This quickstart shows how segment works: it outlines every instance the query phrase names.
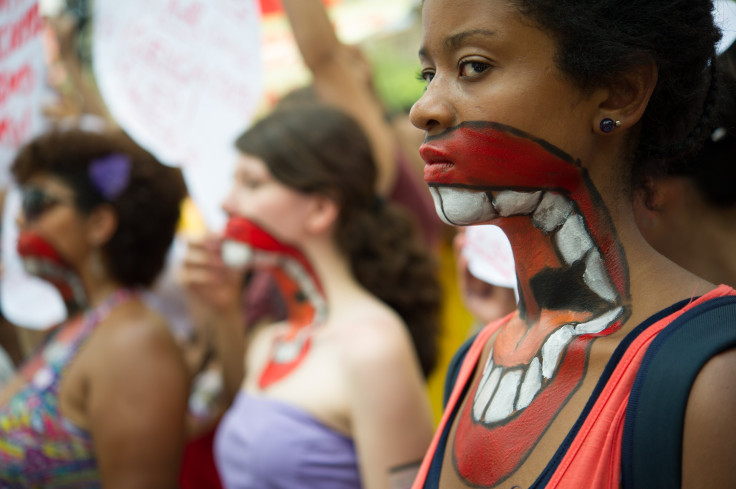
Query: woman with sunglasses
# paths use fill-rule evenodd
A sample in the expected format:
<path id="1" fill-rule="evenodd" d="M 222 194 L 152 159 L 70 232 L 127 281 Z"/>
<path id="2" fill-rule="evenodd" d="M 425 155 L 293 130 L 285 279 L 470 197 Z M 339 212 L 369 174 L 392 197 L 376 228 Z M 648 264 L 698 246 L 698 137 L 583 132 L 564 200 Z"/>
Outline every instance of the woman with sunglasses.
<path id="1" fill-rule="evenodd" d="M 0 479 L 3 488 L 174 488 L 184 436 L 189 378 L 181 354 L 163 319 L 144 304 L 140 292 L 151 285 L 162 269 L 179 217 L 179 205 L 186 192 L 179 172 L 162 165 L 122 134 L 104 135 L 76 130 L 44 134 L 20 150 L 11 168 L 23 192 L 22 211 L 18 217 L 19 234 L 18 251 L 27 270 L 54 285 L 64 297 L 69 319 L 51 330 L 45 340 L 0 394 Z"/>

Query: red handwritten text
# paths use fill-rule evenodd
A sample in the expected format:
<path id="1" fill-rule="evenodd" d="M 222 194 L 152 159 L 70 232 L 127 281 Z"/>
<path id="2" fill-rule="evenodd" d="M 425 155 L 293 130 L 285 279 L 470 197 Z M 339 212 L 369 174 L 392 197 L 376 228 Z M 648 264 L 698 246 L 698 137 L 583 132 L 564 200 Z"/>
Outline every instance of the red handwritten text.
<path id="1" fill-rule="evenodd" d="M 35 4 L 27 10 L 19 20 L 8 25 L 4 25 L 0 26 L 0 61 L 20 48 L 27 42 L 35 38 L 42 31 L 42 20 L 39 14 L 38 5 Z"/>
<path id="2" fill-rule="evenodd" d="M 10 73 L 0 72 L 0 105 L 4 104 L 9 98 L 16 94 L 28 94 L 32 92 L 35 86 L 35 76 L 34 72 L 30 66 L 26 64 L 16 71 Z"/>
<path id="3" fill-rule="evenodd" d="M 31 124 L 32 118 L 30 108 L 27 108 L 19 120 L 8 115 L 0 118 L 0 144 L 9 146 L 15 148 L 20 147 L 24 142 L 28 140 L 31 134 Z"/>

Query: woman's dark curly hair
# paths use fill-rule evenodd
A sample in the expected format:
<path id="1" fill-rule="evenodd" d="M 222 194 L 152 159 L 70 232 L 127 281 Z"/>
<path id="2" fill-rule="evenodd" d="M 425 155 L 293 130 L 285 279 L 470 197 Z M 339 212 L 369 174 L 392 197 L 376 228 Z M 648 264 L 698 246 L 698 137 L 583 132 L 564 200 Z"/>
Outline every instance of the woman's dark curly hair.
<path id="1" fill-rule="evenodd" d="M 670 170 L 669 175 L 689 177 L 694 183 L 706 202 L 716 207 L 729 208 L 736 206 L 736 191 L 733 186 L 736 181 L 736 42 L 718 57 L 718 64 L 725 90 L 723 90 L 716 121 L 716 128 L 698 152 L 677 160 Z"/>
<path id="2" fill-rule="evenodd" d="M 81 213 L 88 213 L 100 205 L 107 204 L 113 206 L 118 222 L 116 232 L 103 247 L 103 259 L 110 275 L 126 287 L 150 286 L 163 268 L 180 216 L 180 205 L 187 191 L 180 171 L 162 164 L 121 132 L 102 134 L 73 129 L 44 133 L 22 148 L 14 160 L 11 169 L 16 181 L 22 186 L 38 174 L 48 174 L 59 178 L 71 187 L 75 194 L 75 205 Z M 110 201 L 103 197 L 90 180 L 88 171 L 91 161 L 112 154 L 126 154 L 131 162 L 129 183 L 120 195 Z"/>
<path id="3" fill-rule="evenodd" d="M 243 153 L 263 160 L 275 178 L 289 187 L 304 193 L 321 194 L 336 200 L 340 210 L 336 230 L 337 243 L 350 259 L 354 275 L 364 287 L 397 311 L 407 325 L 424 374 L 428 375 L 436 365 L 439 327 L 439 308 L 441 293 L 435 262 L 420 241 L 416 225 L 405 212 L 394 204 L 379 199 L 374 191 L 376 168 L 368 139 L 359 125 L 348 115 L 337 109 L 315 103 L 303 104 L 277 110 L 258 122 L 237 140 L 236 147 Z"/>
<path id="4" fill-rule="evenodd" d="M 715 44 L 720 38 L 720 30 L 714 25 L 712 0 L 512 0 L 520 12 L 550 34 L 558 42 L 556 65 L 583 89 L 592 89 L 612 83 L 618 75 L 635 66 L 655 62 L 658 72 L 658 81 L 641 121 L 639 138 L 634 146 L 631 176 L 632 187 L 640 187 L 648 178 L 666 173 L 672 160 L 697 149 L 711 133 L 719 90 L 715 75 Z"/>

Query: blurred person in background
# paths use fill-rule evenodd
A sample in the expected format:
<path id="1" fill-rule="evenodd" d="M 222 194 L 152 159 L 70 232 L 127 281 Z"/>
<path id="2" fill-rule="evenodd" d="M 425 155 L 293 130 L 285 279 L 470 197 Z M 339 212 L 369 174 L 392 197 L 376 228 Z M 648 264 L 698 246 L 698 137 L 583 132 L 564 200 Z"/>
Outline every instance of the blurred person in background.
<path id="1" fill-rule="evenodd" d="M 225 488 L 408 488 L 431 436 L 432 421 L 423 381 L 436 362 L 439 291 L 433 262 L 404 211 L 375 194 L 376 169 L 369 142 L 360 126 L 341 110 L 311 103 L 277 110 L 254 125 L 235 143 L 240 152 L 233 187 L 222 205 L 230 217 L 224 236 L 191 242 L 183 274 L 199 312 L 198 317 L 212 327 L 224 367 L 226 391 L 236 397 L 217 431 L 216 458 Z M 254 327 L 244 334 L 244 311 L 241 302 L 243 267 L 269 272 L 279 286 L 289 314 L 286 321 Z"/>
<path id="2" fill-rule="evenodd" d="M 515 269 L 512 249 L 507 237 L 499 227 L 492 225 L 458 228 L 453 243 L 456 255 L 457 275 L 460 292 L 464 304 L 475 320 L 475 325 L 470 332 L 475 332 L 492 321 L 502 318 L 515 310 L 517 298 Z"/>
<path id="3" fill-rule="evenodd" d="M 91 41 L 92 11 L 90 0 L 43 1 L 41 7 L 45 26 L 43 35 L 47 72 L 47 82 L 50 92 L 44 108 L 44 115 L 52 127 L 78 127 L 89 130 L 101 130 L 116 125 L 108 111 L 104 101 L 97 88 L 92 69 Z"/>
<path id="4" fill-rule="evenodd" d="M 726 85 L 720 105 L 716 127 L 699 152 L 681 159 L 667 172 L 648 180 L 647 192 L 639 192 L 635 201 L 637 222 L 647 241 L 658 251 L 691 272 L 717 284 L 726 284 L 736 288 L 736 43 L 732 45 L 718 57 L 720 71 Z"/>
<path id="5" fill-rule="evenodd" d="M 436 251 L 442 232 L 446 227 L 434 212 L 434 205 L 422 177 L 424 163 L 418 155 L 418 149 L 423 137 L 422 132 L 411 126 L 406 113 L 389 117 L 374 87 L 371 63 L 358 46 L 344 44 L 338 38 L 322 0 L 281 0 L 303 60 L 312 75 L 311 86 L 301 92 L 305 99 L 316 99 L 344 110 L 360 124 L 369 139 L 375 158 L 378 171 L 375 190 L 378 194 L 395 202 L 407 209 L 420 228 L 425 245 L 432 251 Z"/>
<path id="6" fill-rule="evenodd" d="M 22 191 L 22 211 L 18 218 L 20 232 L 17 248 L 27 270 L 57 287 L 67 307 L 68 320 L 50 330 L 39 347 L 0 394 L 0 476 L 4 488 L 175 488 L 185 433 L 185 418 L 189 376 L 180 351 L 164 319 L 146 306 L 141 296 L 161 271 L 179 219 L 179 207 L 185 191 L 180 171 L 164 166 L 121 133 L 103 135 L 76 130 L 47 132 L 23 147 L 13 162 L 12 172 Z"/>

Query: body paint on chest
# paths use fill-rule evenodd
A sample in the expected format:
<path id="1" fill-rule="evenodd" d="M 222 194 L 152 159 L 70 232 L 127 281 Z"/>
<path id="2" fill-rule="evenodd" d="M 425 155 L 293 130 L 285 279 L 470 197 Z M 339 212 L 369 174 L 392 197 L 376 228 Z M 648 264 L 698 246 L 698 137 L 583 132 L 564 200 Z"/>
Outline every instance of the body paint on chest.
<path id="1" fill-rule="evenodd" d="M 326 317 L 327 308 L 322 287 L 313 268 L 301 251 L 292 246 L 282 243 L 252 221 L 239 217 L 231 217 L 226 226 L 222 251 L 224 263 L 236 267 L 241 267 L 249 264 L 256 268 L 267 269 L 273 276 L 286 303 L 289 327 L 287 331 L 275 339 L 267 364 L 260 374 L 258 384 L 263 389 L 280 380 L 297 368 L 306 357 L 310 349 L 313 330 L 315 325 L 321 323 Z"/>
<path id="2" fill-rule="evenodd" d="M 518 312 L 500 329 L 482 373 L 470 388 L 468 402 L 458 415 L 452 453 L 455 468 L 462 480 L 476 487 L 491 487 L 508 478 L 523 463 L 585 377 L 589 348 L 595 338 L 617 332 L 630 313 L 629 283 L 625 257 L 604 204 L 580 163 L 556 147 L 511 127 L 489 122 L 469 122 L 427 139 L 420 152 L 427 163 L 424 173 L 440 217 L 449 224 L 464 225 L 492 223 L 503 228 L 513 247 L 520 297 Z"/>

